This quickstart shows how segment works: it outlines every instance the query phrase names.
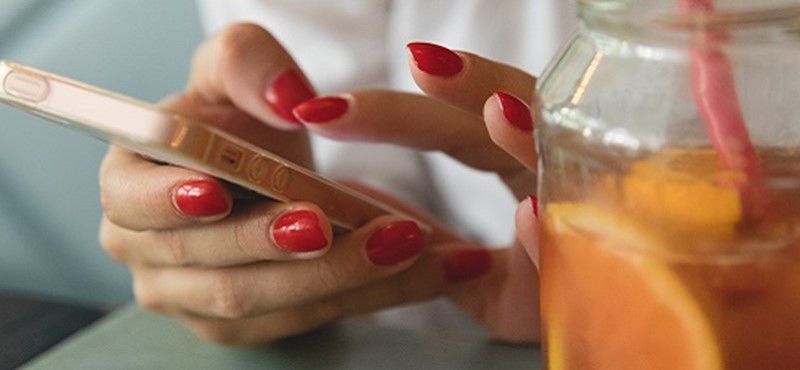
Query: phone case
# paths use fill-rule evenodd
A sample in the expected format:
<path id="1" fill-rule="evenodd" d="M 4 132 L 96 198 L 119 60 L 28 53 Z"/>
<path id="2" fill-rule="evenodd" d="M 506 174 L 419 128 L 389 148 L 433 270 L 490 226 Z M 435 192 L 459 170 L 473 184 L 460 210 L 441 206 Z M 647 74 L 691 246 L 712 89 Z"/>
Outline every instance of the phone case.
<path id="1" fill-rule="evenodd" d="M 335 226 L 351 231 L 379 215 L 396 214 L 410 218 L 397 210 L 317 174 L 272 153 L 226 133 L 210 125 L 167 112 L 151 104 L 33 68 L 8 61 L 0 61 L 0 78 L 2 85 L 0 101 L 12 106 L 38 115 L 156 160 L 200 171 L 279 201 L 309 201 L 321 207 Z M 428 227 L 420 222 L 420 226 L 429 231 Z"/>

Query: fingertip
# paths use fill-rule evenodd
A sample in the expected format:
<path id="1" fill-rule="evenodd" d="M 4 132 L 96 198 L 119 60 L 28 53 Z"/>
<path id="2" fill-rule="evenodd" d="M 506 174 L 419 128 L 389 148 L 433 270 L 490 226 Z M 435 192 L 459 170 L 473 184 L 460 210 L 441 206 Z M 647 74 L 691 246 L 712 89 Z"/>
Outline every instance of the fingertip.
<path id="1" fill-rule="evenodd" d="M 539 214 L 540 210 L 538 196 L 531 194 L 524 198 L 520 203 L 515 211 L 516 225 L 517 229 L 526 229 L 532 226 L 536 226 L 539 220 Z M 525 230 L 517 230 L 520 231 L 527 231 Z"/>
<path id="2" fill-rule="evenodd" d="M 332 234 L 330 225 L 315 212 L 307 209 L 292 209 L 282 214 L 273 220 L 270 230 L 272 239 L 276 246 L 299 257 L 309 258 L 318 256 L 323 253 L 330 246 Z"/>
<path id="3" fill-rule="evenodd" d="M 292 111 L 293 115 L 299 123 L 315 125 L 320 124 L 326 124 L 343 118 L 349 112 L 352 99 L 352 95 L 346 94 L 345 95 L 327 96 L 319 97 L 310 99 L 303 102 L 294 107 Z"/>
<path id="4" fill-rule="evenodd" d="M 494 93 L 499 108 L 503 115 L 507 124 L 523 132 L 530 132 L 533 128 L 533 119 L 530 107 L 518 97 L 508 92 L 499 90 Z"/>
<path id="5" fill-rule="evenodd" d="M 490 139 L 501 148 L 530 170 L 535 172 L 537 165 L 537 158 L 532 131 L 534 127 L 534 122 L 530 107 L 516 96 L 504 91 L 495 91 L 485 102 L 483 110 L 483 117 Z"/>
<path id="6" fill-rule="evenodd" d="M 298 127 L 301 121 L 293 114 L 293 110 L 300 104 L 315 97 L 316 93 L 301 72 L 294 68 L 289 68 L 277 74 L 275 78 L 269 82 L 264 92 L 264 99 L 266 103 L 275 114 L 283 120 L 291 124 L 290 127 Z"/>
<path id="7" fill-rule="evenodd" d="M 330 246 L 333 236 L 332 226 L 325 215 L 317 207 L 310 205 L 304 206 L 300 205 L 291 207 L 274 218 L 269 228 L 273 243 L 279 248 L 300 258 L 314 258 L 325 253 Z"/>
<path id="8" fill-rule="evenodd" d="M 529 195 L 518 205 L 515 215 L 515 226 L 517 233 L 517 237 L 524 248 L 529 257 L 538 268 L 539 264 L 538 232 L 539 230 L 539 199 L 534 195 Z"/>
<path id="9" fill-rule="evenodd" d="M 481 248 L 472 248 L 458 251 L 445 256 L 442 262 L 442 268 L 444 280 L 451 284 L 460 284 L 475 280 L 485 275 L 491 270 L 493 263 L 493 259 L 491 254 L 488 250 Z"/>
<path id="10" fill-rule="evenodd" d="M 382 268 L 404 265 L 409 261 L 413 261 L 420 253 L 424 249 L 426 244 L 425 235 L 419 225 L 414 220 L 400 219 L 383 219 L 375 222 L 381 226 L 367 225 L 372 228 L 364 243 L 364 252 L 370 263 L 374 266 Z"/>
<path id="11" fill-rule="evenodd" d="M 538 197 L 534 195 L 529 195 L 528 197 L 528 201 L 530 205 L 531 212 L 536 219 L 538 219 L 539 215 L 539 206 Z"/>
<path id="12" fill-rule="evenodd" d="M 191 179 L 177 183 L 171 190 L 171 202 L 176 212 L 183 217 L 206 222 L 223 218 L 232 210 L 232 197 L 229 191 L 217 180 L 208 178 L 201 179 Z"/>
<path id="13" fill-rule="evenodd" d="M 450 49 L 440 45 L 428 42 L 416 41 L 407 44 L 407 49 L 409 52 L 414 67 L 423 73 L 437 77 L 454 77 L 462 73 L 465 69 L 465 60 L 457 53 Z"/>

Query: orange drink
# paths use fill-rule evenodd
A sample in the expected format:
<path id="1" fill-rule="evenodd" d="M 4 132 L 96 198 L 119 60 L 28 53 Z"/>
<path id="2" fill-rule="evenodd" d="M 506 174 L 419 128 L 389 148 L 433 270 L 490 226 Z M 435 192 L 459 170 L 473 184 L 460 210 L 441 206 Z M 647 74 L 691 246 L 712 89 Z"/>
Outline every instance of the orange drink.
<path id="1" fill-rule="evenodd" d="M 755 1 L 751 0 L 576 0 L 579 27 L 537 82 L 535 105 L 540 116 L 534 131 L 539 158 L 537 195 L 540 201 L 540 275 L 544 362 L 547 370 L 642 369 L 800 369 L 800 67 L 800 26 L 800 0 Z"/>
<path id="2" fill-rule="evenodd" d="M 593 171 L 585 167 L 566 167 L 541 185 L 548 200 L 541 206 L 541 306 L 544 336 L 543 347 L 546 369 L 800 369 L 800 153 L 800 149 L 763 150 L 759 153 L 773 197 L 764 216 L 757 220 L 746 217 L 739 184 L 745 175 L 723 168 L 713 149 L 664 147 L 655 152 L 607 166 L 607 171 Z M 545 157 L 545 164 L 565 163 L 556 151 Z"/>

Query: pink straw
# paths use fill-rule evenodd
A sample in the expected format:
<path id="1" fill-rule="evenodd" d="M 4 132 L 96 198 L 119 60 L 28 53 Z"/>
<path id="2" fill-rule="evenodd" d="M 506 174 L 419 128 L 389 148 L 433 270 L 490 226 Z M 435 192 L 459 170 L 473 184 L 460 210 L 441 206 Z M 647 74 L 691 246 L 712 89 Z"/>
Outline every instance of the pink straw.
<path id="1" fill-rule="evenodd" d="M 724 53 L 717 48 L 705 49 L 694 48 L 691 53 L 692 83 L 693 94 L 700 113 L 704 121 L 708 135 L 721 162 L 727 169 L 745 173 L 745 182 L 738 184 L 741 194 L 741 201 L 744 214 L 746 220 L 759 220 L 764 216 L 771 199 L 771 195 L 767 187 L 758 155 L 749 135 L 736 92 L 731 63 Z M 713 11 L 713 0 L 680 0 L 680 7 L 685 11 L 696 11 L 709 12 Z M 725 36 L 705 34 L 708 39 L 715 38 L 720 39 Z"/>

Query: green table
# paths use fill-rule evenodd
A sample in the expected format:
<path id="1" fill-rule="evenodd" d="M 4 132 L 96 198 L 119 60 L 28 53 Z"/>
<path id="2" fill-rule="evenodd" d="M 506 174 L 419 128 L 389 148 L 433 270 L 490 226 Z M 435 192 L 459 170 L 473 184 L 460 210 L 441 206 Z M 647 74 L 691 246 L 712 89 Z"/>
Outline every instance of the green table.
<path id="1" fill-rule="evenodd" d="M 478 339 L 448 340 L 392 327 L 382 326 L 374 322 L 361 319 L 346 320 L 339 324 L 313 333 L 289 339 L 263 349 L 228 348 L 211 344 L 196 337 L 174 320 L 132 306 L 120 310 L 99 321 L 68 340 L 35 358 L 24 367 L 28 369 L 301 369 L 494 369 L 539 369 L 539 350 L 530 347 L 493 343 Z"/>

